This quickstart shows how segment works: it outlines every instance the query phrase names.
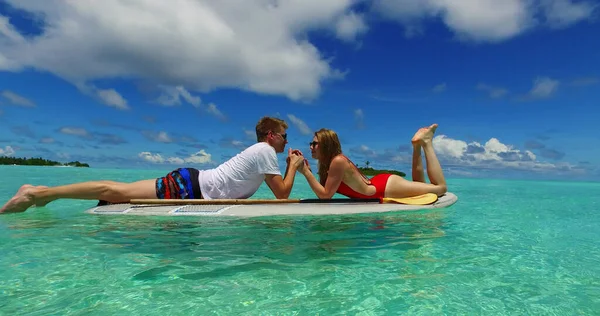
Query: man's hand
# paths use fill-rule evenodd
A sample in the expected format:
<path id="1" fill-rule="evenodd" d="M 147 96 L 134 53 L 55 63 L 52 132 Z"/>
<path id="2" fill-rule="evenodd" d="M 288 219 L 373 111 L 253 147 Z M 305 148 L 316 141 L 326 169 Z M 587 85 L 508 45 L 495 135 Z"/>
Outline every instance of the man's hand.
<path id="1" fill-rule="evenodd" d="M 299 155 L 295 155 L 293 154 L 289 157 L 288 157 L 290 161 L 289 162 L 289 166 L 294 168 L 297 170 L 301 168 L 304 162 L 304 157 Z"/>
<path id="2" fill-rule="evenodd" d="M 303 156 L 302 152 L 301 151 L 297 149 L 293 150 L 290 148 L 288 148 L 288 155 L 286 159 L 286 162 L 289 166 L 291 158 L 294 156 Z"/>
<path id="3" fill-rule="evenodd" d="M 298 149 L 294 149 L 292 152 L 293 154 L 303 156 L 303 153 L 299 150 Z"/>
<path id="4" fill-rule="evenodd" d="M 275 175 L 269 174 L 265 175 L 265 181 L 277 199 L 287 199 L 291 191 L 293 185 L 295 174 L 299 169 L 303 167 L 304 158 L 299 150 L 292 150 L 290 147 L 288 150 L 288 155 L 286 158 L 287 166 L 284 179 L 281 175 Z"/>

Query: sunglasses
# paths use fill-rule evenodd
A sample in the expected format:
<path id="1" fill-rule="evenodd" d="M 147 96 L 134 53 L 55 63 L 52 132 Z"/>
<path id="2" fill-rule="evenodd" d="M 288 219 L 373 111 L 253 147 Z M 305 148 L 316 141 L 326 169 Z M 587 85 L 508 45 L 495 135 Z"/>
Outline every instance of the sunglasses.
<path id="1" fill-rule="evenodd" d="M 319 144 L 319 142 L 315 141 L 313 141 L 309 143 L 309 147 L 317 147 L 315 146 Z"/>
<path id="2" fill-rule="evenodd" d="M 283 134 L 278 133 L 274 132 L 271 133 L 279 135 L 285 140 L 287 140 L 287 133 Z"/>

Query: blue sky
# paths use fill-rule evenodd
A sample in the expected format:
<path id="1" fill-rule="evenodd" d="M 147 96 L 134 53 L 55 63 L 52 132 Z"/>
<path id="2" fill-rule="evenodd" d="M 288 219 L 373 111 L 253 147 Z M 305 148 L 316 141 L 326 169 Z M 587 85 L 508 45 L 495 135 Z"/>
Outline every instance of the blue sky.
<path id="1" fill-rule="evenodd" d="M 93 167 L 171 169 L 182 166 L 211 168 L 254 142 L 253 128 L 260 116 L 275 115 L 289 122 L 289 146 L 306 151 L 313 132 L 324 126 L 336 130 L 341 137 L 343 149 L 359 166 L 368 160 L 373 167 L 410 171 L 410 139 L 418 128 L 435 122 L 440 124 L 434 144 L 448 177 L 502 177 L 599 180 L 600 148 L 595 131 L 599 116 L 600 76 L 599 6 L 597 2 L 566 0 L 420 0 L 247 1 L 235 4 L 225 1 L 28 1 L 0 0 L 0 155 L 89 162 Z"/>

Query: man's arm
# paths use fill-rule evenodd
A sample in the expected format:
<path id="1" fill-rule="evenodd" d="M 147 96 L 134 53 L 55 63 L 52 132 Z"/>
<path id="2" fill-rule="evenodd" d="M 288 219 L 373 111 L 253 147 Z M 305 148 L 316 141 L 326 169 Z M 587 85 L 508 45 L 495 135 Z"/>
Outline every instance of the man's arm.
<path id="1" fill-rule="evenodd" d="M 277 199 L 287 199 L 291 192 L 298 167 L 298 160 L 302 161 L 302 157 L 292 157 L 288 163 L 286 169 L 285 174 L 283 179 L 281 175 L 267 174 L 265 176 L 265 181 Z"/>

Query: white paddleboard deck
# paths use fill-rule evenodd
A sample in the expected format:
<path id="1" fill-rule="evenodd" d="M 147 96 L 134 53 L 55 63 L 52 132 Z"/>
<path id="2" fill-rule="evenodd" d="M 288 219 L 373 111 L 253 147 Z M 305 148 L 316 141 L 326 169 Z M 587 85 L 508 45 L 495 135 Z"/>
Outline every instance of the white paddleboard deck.
<path id="1" fill-rule="evenodd" d="M 124 203 L 92 207 L 84 212 L 91 214 L 104 215 L 131 215 L 154 216 L 224 216 L 247 217 L 291 215 L 338 215 L 403 211 L 409 211 L 449 207 L 455 203 L 458 199 L 454 193 L 447 193 L 435 202 L 428 205 L 412 205 L 389 203 L 337 203 L 333 204 L 319 203 L 270 204 L 228 205 L 155 205 L 133 204 Z"/>

